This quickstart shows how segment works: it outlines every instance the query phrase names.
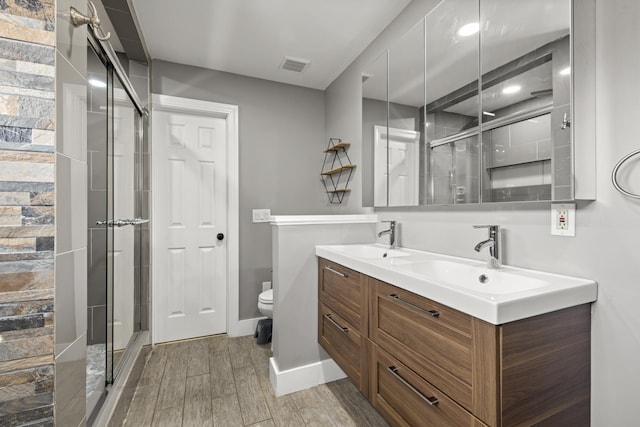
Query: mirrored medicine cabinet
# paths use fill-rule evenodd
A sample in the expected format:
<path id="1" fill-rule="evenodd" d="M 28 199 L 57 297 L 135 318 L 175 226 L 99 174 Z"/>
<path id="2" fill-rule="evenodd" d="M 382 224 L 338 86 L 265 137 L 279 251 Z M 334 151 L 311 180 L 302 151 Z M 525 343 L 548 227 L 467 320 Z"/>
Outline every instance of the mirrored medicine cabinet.
<path id="1" fill-rule="evenodd" d="M 519 2 L 508 0 L 444 0 L 365 68 L 362 73 L 363 151 L 363 203 L 368 206 L 384 207 L 473 204 L 497 202 L 564 201 L 595 198 L 594 59 L 594 1 L 534 0 Z"/>

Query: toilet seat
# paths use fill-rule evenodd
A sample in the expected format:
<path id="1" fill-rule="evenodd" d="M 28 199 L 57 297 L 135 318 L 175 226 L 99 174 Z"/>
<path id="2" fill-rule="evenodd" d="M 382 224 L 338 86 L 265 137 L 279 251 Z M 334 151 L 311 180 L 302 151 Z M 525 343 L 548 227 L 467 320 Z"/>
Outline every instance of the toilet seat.
<path id="1" fill-rule="evenodd" d="M 273 310 L 274 306 L 273 301 L 273 289 L 268 289 L 260 294 L 258 300 L 258 308 L 261 313 L 265 316 L 269 318 L 273 318 Z"/>
<path id="2" fill-rule="evenodd" d="M 260 294 L 259 297 L 259 302 L 263 304 L 273 304 L 273 289 L 268 289 Z"/>

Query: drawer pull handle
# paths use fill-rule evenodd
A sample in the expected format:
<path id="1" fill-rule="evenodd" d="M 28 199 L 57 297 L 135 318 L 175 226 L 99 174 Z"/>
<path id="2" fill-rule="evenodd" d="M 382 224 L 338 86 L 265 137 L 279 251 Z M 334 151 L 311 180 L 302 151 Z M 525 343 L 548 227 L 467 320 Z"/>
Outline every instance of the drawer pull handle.
<path id="1" fill-rule="evenodd" d="M 399 302 L 408 306 L 415 309 L 430 315 L 430 316 L 435 317 L 437 317 L 441 314 L 436 310 L 427 310 L 409 302 L 403 300 L 396 294 L 390 294 L 389 297 L 395 301 Z"/>
<path id="2" fill-rule="evenodd" d="M 408 388 L 417 395 L 428 404 L 432 406 L 438 405 L 439 401 L 436 397 L 429 397 L 425 396 L 418 390 L 401 376 L 398 372 L 398 368 L 394 366 L 389 366 L 388 369 L 394 377 L 404 384 Z"/>
<path id="3" fill-rule="evenodd" d="M 341 276 L 342 277 L 347 278 L 348 276 L 348 274 L 344 273 L 341 272 L 336 270 L 329 266 L 325 266 L 325 269 L 336 274 Z"/>
<path id="4" fill-rule="evenodd" d="M 343 332 L 347 333 L 348 332 L 348 328 L 340 325 L 334 320 L 333 319 L 331 314 L 325 314 L 324 317 L 337 328 Z"/>

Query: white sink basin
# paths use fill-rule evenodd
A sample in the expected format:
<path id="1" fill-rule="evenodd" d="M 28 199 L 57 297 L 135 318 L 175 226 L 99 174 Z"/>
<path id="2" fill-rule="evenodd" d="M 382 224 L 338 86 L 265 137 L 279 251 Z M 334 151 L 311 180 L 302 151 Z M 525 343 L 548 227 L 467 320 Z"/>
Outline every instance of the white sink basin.
<path id="1" fill-rule="evenodd" d="M 391 249 L 387 246 L 375 244 L 356 244 L 352 245 L 332 245 L 334 250 L 343 252 L 347 255 L 359 258 L 372 259 L 392 258 L 409 256 L 411 253 L 396 249 Z"/>
<path id="2" fill-rule="evenodd" d="M 431 260 L 422 262 L 406 263 L 397 266 L 398 270 L 419 275 L 454 286 L 461 287 L 472 291 L 489 295 L 511 294 L 543 287 L 549 285 L 546 281 L 509 272 L 508 267 L 498 270 L 494 270 L 474 265 L 470 265 L 460 262 L 455 262 L 443 260 Z"/>
<path id="3" fill-rule="evenodd" d="M 375 244 L 359 244 L 355 245 L 316 245 L 316 255 L 338 263 L 380 280 L 441 303 L 496 325 L 518 320 L 597 300 L 597 283 L 591 280 L 507 266 L 499 269 L 487 269 L 485 263 L 474 260 L 403 248 L 390 250 L 386 246 Z"/>

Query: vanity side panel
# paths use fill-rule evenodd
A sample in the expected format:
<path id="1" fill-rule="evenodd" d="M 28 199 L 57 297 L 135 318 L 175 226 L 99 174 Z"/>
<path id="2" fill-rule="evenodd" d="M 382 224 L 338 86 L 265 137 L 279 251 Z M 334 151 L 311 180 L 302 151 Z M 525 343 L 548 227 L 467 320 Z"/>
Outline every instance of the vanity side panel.
<path id="1" fill-rule="evenodd" d="M 472 411 L 474 415 L 489 425 L 497 427 L 500 410 L 498 395 L 499 373 L 498 365 L 499 361 L 500 347 L 498 327 L 473 317 L 472 324 L 473 348 L 472 361 L 473 365 L 472 374 Z"/>
<path id="2" fill-rule="evenodd" d="M 584 426 L 591 426 L 590 413 L 590 400 L 584 400 L 571 406 L 563 411 L 537 424 L 536 427 Z"/>
<path id="3" fill-rule="evenodd" d="M 565 426 L 563 412 L 572 419 L 589 419 L 589 405 L 584 405 L 590 398 L 590 305 L 586 304 L 506 324 L 500 326 L 500 339 L 502 343 L 501 366 L 501 401 L 502 413 L 501 426 L 514 426 L 538 424 L 548 426 Z"/>

